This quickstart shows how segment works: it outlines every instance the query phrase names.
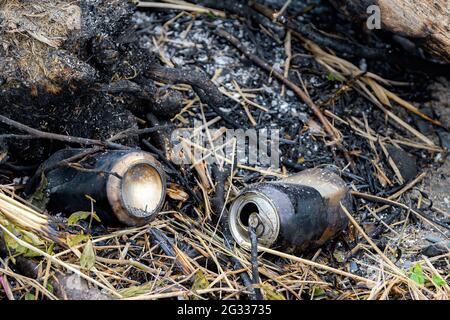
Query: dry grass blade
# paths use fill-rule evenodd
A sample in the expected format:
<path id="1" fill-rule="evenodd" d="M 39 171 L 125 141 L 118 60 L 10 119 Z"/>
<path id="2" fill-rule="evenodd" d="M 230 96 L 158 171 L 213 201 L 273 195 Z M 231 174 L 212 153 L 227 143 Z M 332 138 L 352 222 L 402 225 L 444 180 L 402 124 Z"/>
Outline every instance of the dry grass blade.
<path id="1" fill-rule="evenodd" d="M 395 94 L 386 89 L 383 88 L 383 89 L 385 93 L 388 98 L 393 100 L 406 109 L 410 111 L 424 119 L 438 126 L 442 126 L 442 122 L 433 119 L 423 113 L 417 108 L 410 103 L 399 97 Z"/>
<path id="2" fill-rule="evenodd" d="M 0 215 L 2 215 L 8 220 L 12 222 L 19 227 L 29 231 L 34 232 L 47 239 L 61 244 L 65 244 L 64 236 L 53 229 L 50 225 L 48 217 L 13 198 L 5 194 L 0 185 Z"/>
<path id="3" fill-rule="evenodd" d="M 226 16 L 224 12 L 219 10 L 211 9 L 195 5 L 187 2 L 181 1 L 164 1 L 169 3 L 151 2 L 145 2 L 139 1 L 137 5 L 138 7 L 145 8 L 169 9 L 203 13 L 210 13 L 220 17 L 224 17 Z"/>
<path id="4" fill-rule="evenodd" d="M 396 95 L 383 87 L 380 83 L 387 85 L 392 84 L 392 82 L 384 79 L 372 73 L 363 73 L 358 67 L 347 61 L 326 52 L 313 42 L 304 38 L 296 32 L 292 33 L 303 42 L 305 47 L 312 52 L 318 62 L 321 64 L 339 79 L 345 80 L 358 79 L 353 86 L 358 86 L 356 89 L 366 94 L 362 94 L 384 111 L 388 116 L 414 135 L 429 145 L 434 147 L 436 145 L 433 142 L 390 111 L 384 108 L 383 105 L 387 106 L 391 106 L 390 100 L 393 100 L 403 107 L 426 120 L 436 125 L 443 126 L 440 122 L 433 119 L 424 114 L 411 104 Z M 367 85 L 373 90 L 373 94 L 368 90 Z"/>
<path id="5" fill-rule="evenodd" d="M 283 258 L 302 263 L 302 264 L 327 271 L 346 277 L 362 282 L 368 285 L 372 285 L 376 283 L 369 279 L 337 269 L 315 262 L 295 256 L 278 251 L 269 248 L 261 247 L 263 246 L 257 248 L 263 252 L 264 252 Z"/>
<path id="6" fill-rule="evenodd" d="M 87 275 L 82 272 L 76 268 L 67 263 L 62 261 L 34 246 L 25 241 L 22 240 L 17 237 L 6 228 L 0 224 L 0 227 L 3 231 L 6 234 L 19 244 L 24 247 L 36 253 L 49 259 L 54 263 L 63 267 L 67 270 L 72 272 L 78 275 L 88 281 L 107 291 L 116 296 L 120 297 L 122 296 L 115 291 Z"/>

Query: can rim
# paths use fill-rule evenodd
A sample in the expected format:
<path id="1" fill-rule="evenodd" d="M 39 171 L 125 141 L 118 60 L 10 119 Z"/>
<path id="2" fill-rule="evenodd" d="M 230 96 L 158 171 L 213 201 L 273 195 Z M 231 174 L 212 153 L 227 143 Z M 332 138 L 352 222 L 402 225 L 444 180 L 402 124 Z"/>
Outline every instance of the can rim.
<path id="1" fill-rule="evenodd" d="M 115 174 L 110 174 L 107 181 L 107 197 L 113 212 L 120 222 L 129 226 L 135 226 L 142 225 L 149 222 L 154 219 L 164 204 L 166 191 L 166 177 L 161 165 L 153 156 L 145 152 L 133 152 L 127 154 L 119 159 L 114 165 L 110 171 Z M 160 195 L 158 203 L 153 208 L 151 211 L 141 211 L 147 214 L 136 214 L 136 208 L 131 208 L 124 197 L 124 178 L 131 170 L 141 165 L 147 165 L 153 169 L 157 173 L 161 183 L 160 188 Z"/>
<path id="2" fill-rule="evenodd" d="M 268 197 L 262 193 L 253 191 L 244 191 L 235 199 L 230 209 L 229 216 L 229 224 L 231 233 L 237 244 L 243 247 L 249 247 L 250 245 L 248 234 L 248 228 L 243 223 L 241 217 L 243 208 L 249 204 L 254 204 L 258 209 L 258 215 L 264 228 L 263 233 L 258 235 L 259 244 L 266 247 L 271 247 L 278 239 L 280 232 L 280 225 L 281 223 L 279 213 L 273 201 Z M 263 216 L 260 212 L 264 212 Z"/>

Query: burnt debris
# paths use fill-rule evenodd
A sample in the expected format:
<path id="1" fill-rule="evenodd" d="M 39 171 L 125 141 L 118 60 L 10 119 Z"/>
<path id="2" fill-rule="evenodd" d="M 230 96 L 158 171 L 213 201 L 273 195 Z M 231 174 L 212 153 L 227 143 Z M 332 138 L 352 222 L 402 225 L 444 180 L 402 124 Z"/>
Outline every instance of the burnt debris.
<path id="1" fill-rule="evenodd" d="M 0 296 L 20 298 L 31 291 L 35 297 L 60 298 L 44 285 L 47 278 L 67 284 L 57 276 L 73 273 L 109 297 L 154 299 L 160 297 L 254 299 L 308 299 L 441 297 L 447 277 L 445 255 L 448 251 L 448 205 L 449 163 L 445 149 L 448 144 L 448 80 L 434 78 L 435 74 L 446 75 L 447 66 L 422 53 L 418 46 L 406 51 L 388 33 L 364 32 L 337 12 L 328 0 L 191 1 L 183 4 L 151 1 L 144 9 L 129 1 L 83 0 L 0 0 L 0 243 L 3 239 L 7 250 L 0 250 Z M 420 269 L 424 278 L 442 283 L 415 284 Z M 37 272 L 30 274 L 20 268 L 23 258 Z M 13 272 L 19 272 L 43 284 L 38 287 Z M 273 161 L 264 163 L 260 148 Z M 42 255 L 51 260 L 42 269 Z M 2 276 L 3 264 L 9 274 Z"/>
<path id="2" fill-rule="evenodd" d="M 181 95 L 177 91 L 157 87 L 146 75 L 146 70 L 157 62 L 153 54 L 139 46 L 130 20 L 136 6 L 126 1 L 83 0 L 79 1 L 45 0 L 31 6 L 22 1 L 4 1 L 0 3 L 0 35 L 1 39 L 0 54 L 0 114 L 19 122 L 44 131 L 105 140 L 122 131 L 138 127 L 135 116 L 144 117 L 147 112 L 153 111 L 161 117 L 170 118 L 181 109 Z M 8 139 L 9 150 L 16 158 L 30 162 L 43 160 L 56 150 L 54 146 L 39 141 Z M 132 146 L 137 146 L 137 140 L 128 139 L 121 141 Z M 1 132 L 8 132 L 12 129 L 0 124 Z"/>

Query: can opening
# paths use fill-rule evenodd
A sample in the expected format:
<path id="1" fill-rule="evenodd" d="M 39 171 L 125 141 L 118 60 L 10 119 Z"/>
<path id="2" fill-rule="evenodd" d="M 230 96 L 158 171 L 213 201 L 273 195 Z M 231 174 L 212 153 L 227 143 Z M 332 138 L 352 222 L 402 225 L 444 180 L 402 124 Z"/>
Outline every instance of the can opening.
<path id="1" fill-rule="evenodd" d="M 252 202 L 247 202 L 242 208 L 239 214 L 239 218 L 240 222 L 244 227 L 248 228 L 249 224 L 249 219 L 251 214 L 254 213 L 259 214 L 259 209 L 257 205 L 256 204 Z"/>
<path id="2" fill-rule="evenodd" d="M 229 219 L 229 224 L 231 233 L 237 243 L 241 245 L 245 243 L 249 243 L 249 222 L 250 217 L 257 218 L 256 233 L 258 237 L 259 244 L 266 247 L 270 247 L 277 239 L 280 229 L 280 218 L 277 209 L 269 198 L 265 194 L 258 192 L 250 191 L 241 194 L 233 203 L 230 208 Z"/>
<path id="3" fill-rule="evenodd" d="M 159 172 L 152 166 L 146 163 L 139 163 L 128 169 L 124 175 L 122 181 L 122 197 L 124 206 L 129 213 L 139 217 L 146 217 L 152 214 L 158 207 L 163 196 L 163 183 Z"/>

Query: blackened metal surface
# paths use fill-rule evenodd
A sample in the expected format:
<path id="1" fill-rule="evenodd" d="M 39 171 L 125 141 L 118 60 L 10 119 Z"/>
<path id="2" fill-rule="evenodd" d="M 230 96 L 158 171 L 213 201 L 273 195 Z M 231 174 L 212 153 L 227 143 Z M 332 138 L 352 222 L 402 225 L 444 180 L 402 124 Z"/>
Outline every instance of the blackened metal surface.
<path id="1" fill-rule="evenodd" d="M 242 197 L 246 197 L 247 203 L 251 203 L 253 198 L 255 204 L 257 196 L 268 199 L 279 218 L 278 222 L 274 219 L 266 223 L 279 224 L 279 230 L 276 241 L 261 238 L 260 241 L 268 243 L 272 247 L 288 252 L 304 251 L 322 246 L 328 240 L 339 234 L 348 225 L 348 220 L 340 206 L 340 202 L 351 211 L 351 199 L 345 184 L 339 176 L 327 170 L 319 169 L 312 169 L 279 181 L 255 184 L 243 190 L 234 203 L 230 211 L 230 224 L 236 223 L 232 220 L 240 217 L 241 212 L 235 214 L 236 210 L 244 208 L 232 208 Z M 235 236 L 238 243 L 242 243 L 242 240 L 249 242 L 244 234 L 236 236 L 236 231 Z M 261 231 L 258 235 L 264 237 L 265 233 Z M 260 205 L 259 209 L 264 208 Z"/>
<path id="2" fill-rule="evenodd" d="M 154 165 L 161 178 L 161 198 L 150 214 L 142 217 L 135 214 L 134 209 L 129 207 L 123 199 L 121 183 L 122 177 L 115 172 L 118 164 L 124 163 L 124 169 L 128 166 L 127 159 L 131 154 L 142 153 L 147 157 L 153 157 L 140 151 L 109 151 L 90 156 L 80 162 L 80 167 L 76 167 L 64 165 L 58 165 L 64 160 L 79 154 L 84 149 L 65 149 L 56 153 L 43 164 L 40 172 L 44 172 L 46 179 L 45 191 L 49 201 L 47 207 L 50 212 L 62 212 L 68 214 L 78 211 L 91 211 L 91 201 L 86 195 L 95 200 L 95 209 L 104 224 L 113 225 L 123 224 L 128 225 L 141 225 L 150 221 L 162 207 L 165 191 L 165 180 L 164 173 L 155 159 L 153 163 L 145 162 L 141 163 Z M 119 180 L 118 187 L 112 189 L 110 180 Z M 113 192 L 118 194 L 113 197 L 118 203 L 111 203 L 111 196 Z"/>

